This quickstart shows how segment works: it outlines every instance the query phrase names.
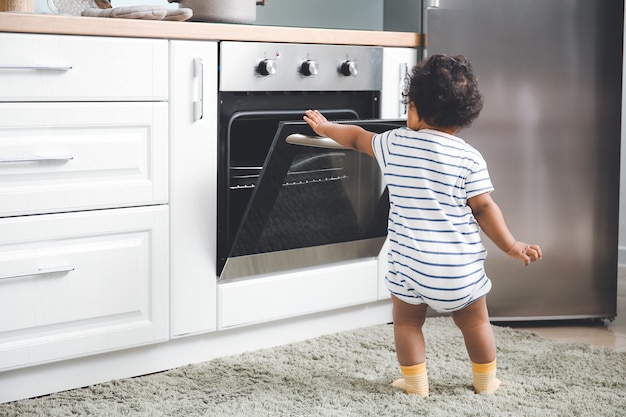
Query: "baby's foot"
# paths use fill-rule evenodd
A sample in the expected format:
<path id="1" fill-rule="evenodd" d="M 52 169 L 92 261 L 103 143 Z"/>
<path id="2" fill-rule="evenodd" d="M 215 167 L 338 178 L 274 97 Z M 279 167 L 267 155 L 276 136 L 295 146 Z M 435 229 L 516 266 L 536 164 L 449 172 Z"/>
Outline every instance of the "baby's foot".
<path id="1" fill-rule="evenodd" d="M 404 379 L 403 378 L 399 378 L 392 382 L 391 386 L 397 389 L 400 389 L 405 390 L 406 384 Z"/>
<path id="2" fill-rule="evenodd" d="M 410 394 L 416 394 L 423 398 L 429 397 L 428 396 L 428 387 L 425 388 L 426 390 L 425 394 L 424 392 L 420 393 L 419 390 L 408 386 L 404 378 L 399 378 L 392 382 L 391 386 L 394 388 L 403 390 L 405 393 Z"/>
<path id="3" fill-rule="evenodd" d="M 495 378 L 489 382 L 488 386 L 481 390 L 477 389 L 479 388 L 474 387 L 477 394 L 487 393 L 488 394 L 494 394 L 500 386 L 501 384 L 501 380 L 497 378 Z"/>

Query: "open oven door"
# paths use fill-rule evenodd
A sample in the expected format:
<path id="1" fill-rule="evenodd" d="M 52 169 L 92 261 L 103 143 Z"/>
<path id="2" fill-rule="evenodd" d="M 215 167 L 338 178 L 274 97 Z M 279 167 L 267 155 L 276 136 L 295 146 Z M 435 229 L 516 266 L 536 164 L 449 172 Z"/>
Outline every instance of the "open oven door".
<path id="1" fill-rule="evenodd" d="M 288 121 L 280 123 L 276 134 L 236 233 L 227 258 L 218 274 L 220 281 L 377 256 L 386 238 L 389 203 L 381 172 L 375 159 L 356 151 L 344 148 L 329 138 L 319 138 L 305 122 Z M 362 120 L 347 122 L 377 133 L 407 125 L 405 120 Z"/>

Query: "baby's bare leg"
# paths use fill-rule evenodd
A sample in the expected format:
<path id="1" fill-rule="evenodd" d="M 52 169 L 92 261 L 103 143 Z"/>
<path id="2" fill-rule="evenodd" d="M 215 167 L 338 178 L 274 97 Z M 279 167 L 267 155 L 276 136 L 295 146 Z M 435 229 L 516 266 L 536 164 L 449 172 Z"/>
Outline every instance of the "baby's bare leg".
<path id="1" fill-rule="evenodd" d="M 501 382 L 496 376 L 496 347 L 494 334 L 489 319 L 485 296 L 463 309 L 453 313 L 452 316 L 455 322 L 463 334 L 466 348 L 472 362 L 473 378 L 473 384 L 477 393 L 494 393 L 498 388 Z"/>
<path id="2" fill-rule="evenodd" d="M 486 297 L 483 297 L 478 300 L 458 311 L 451 313 L 454 321 L 463 334 L 465 343 L 470 359 L 475 363 L 490 363 L 496 359 L 496 347 L 494 334 L 490 322 L 486 302 Z"/>
<path id="3" fill-rule="evenodd" d="M 429 387 L 425 362 L 425 344 L 422 329 L 426 316 L 427 305 L 412 305 L 404 302 L 392 295 L 394 327 L 394 334 L 397 356 L 403 377 L 394 381 L 391 385 L 397 388 L 402 389 L 407 393 L 416 394 L 422 397 L 427 397 L 429 394 Z"/>
<path id="4" fill-rule="evenodd" d="M 422 328 L 426 318 L 427 304 L 413 305 L 404 302 L 392 295 L 393 309 L 394 335 L 397 357 L 401 366 L 409 366 L 425 362 L 425 343 Z"/>

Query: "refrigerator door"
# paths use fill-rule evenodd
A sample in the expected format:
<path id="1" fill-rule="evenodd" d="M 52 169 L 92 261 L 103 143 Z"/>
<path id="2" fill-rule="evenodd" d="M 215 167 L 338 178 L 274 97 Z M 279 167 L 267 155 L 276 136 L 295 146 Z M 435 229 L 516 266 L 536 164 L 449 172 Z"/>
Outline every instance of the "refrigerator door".
<path id="1" fill-rule="evenodd" d="M 545 259 L 528 267 L 507 257 L 484 236 L 489 253 L 486 268 L 494 287 L 488 298 L 491 316 L 499 321 L 545 319 L 606 318 L 616 316 L 622 52 L 624 1 L 604 0 L 440 0 L 425 3 L 424 19 L 425 53 L 464 54 L 472 64 L 485 100 L 484 110 L 476 122 L 457 134 L 477 148 L 486 159 L 495 188 L 492 196 L 501 208 L 509 227 L 518 240 L 541 244 Z"/>

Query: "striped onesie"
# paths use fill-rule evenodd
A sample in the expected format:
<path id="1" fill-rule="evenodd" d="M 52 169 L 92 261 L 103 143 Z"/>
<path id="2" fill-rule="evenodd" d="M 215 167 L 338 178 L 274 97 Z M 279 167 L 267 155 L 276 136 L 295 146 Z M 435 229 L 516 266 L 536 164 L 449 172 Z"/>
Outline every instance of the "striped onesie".
<path id="1" fill-rule="evenodd" d="M 484 271 L 484 262 L 487 252 L 481 241 L 480 228 L 467 203 L 467 199 L 493 190 L 485 161 L 478 151 L 457 137 L 440 131 L 427 129 L 415 131 L 405 127 L 374 135 L 372 144 L 376 158 L 382 170 L 389 191 L 390 201 L 388 236 L 390 245 L 386 285 L 392 294 L 410 304 L 427 304 L 438 312 L 449 312 L 459 310 L 488 293 L 491 288 L 491 282 Z"/>

